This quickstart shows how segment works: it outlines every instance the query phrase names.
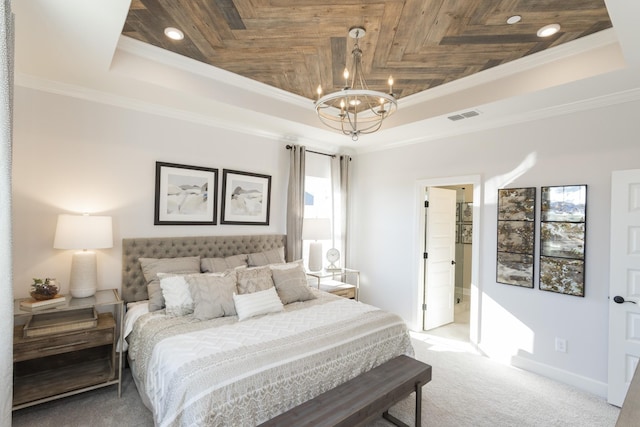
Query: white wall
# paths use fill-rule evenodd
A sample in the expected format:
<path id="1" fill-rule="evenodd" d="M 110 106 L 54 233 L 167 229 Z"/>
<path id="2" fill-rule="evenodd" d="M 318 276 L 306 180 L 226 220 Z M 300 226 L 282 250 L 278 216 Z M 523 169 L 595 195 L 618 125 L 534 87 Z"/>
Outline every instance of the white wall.
<path id="1" fill-rule="evenodd" d="M 354 219 L 352 267 L 362 270 L 361 300 L 401 314 L 409 324 L 415 324 L 419 252 L 415 253 L 417 215 L 415 189 L 418 180 L 457 176 L 482 175 L 483 200 L 473 201 L 481 203 L 481 222 L 474 221 L 474 227 L 480 227 L 480 283 L 476 283 L 480 292 L 480 346 L 492 356 L 567 381 L 600 394 L 606 393 L 607 371 L 610 171 L 640 167 L 639 120 L 640 102 L 629 103 L 582 112 L 383 151 L 360 154 L 354 164 Z M 586 293 L 584 298 L 541 291 L 535 290 L 496 283 L 496 197 L 498 188 L 535 186 L 539 189 L 542 185 L 587 184 Z M 554 349 L 555 337 L 566 338 L 569 352 L 561 354 Z"/>
<path id="2" fill-rule="evenodd" d="M 152 115 L 24 88 L 16 86 L 13 162 L 14 297 L 27 297 L 32 277 L 55 277 L 67 288 L 72 251 L 52 249 L 57 214 L 86 212 L 113 216 L 114 230 L 114 248 L 98 251 L 99 288 L 121 288 L 121 239 L 127 237 L 171 236 L 216 234 L 220 235 L 285 233 L 286 188 L 288 177 L 288 152 L 282 143 L 201 125 Z M 220 188 L 223 168 L 272 175 L 270 226 L 154 226 L 155 161 L 218 168 Z"/>

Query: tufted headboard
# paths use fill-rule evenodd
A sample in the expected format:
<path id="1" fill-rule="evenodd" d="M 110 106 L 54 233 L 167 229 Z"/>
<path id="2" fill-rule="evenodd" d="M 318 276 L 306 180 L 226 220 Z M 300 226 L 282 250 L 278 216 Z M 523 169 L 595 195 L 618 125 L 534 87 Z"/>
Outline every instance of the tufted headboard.
<path id="1" fill-rule="evenodd" d="M 146 283 L 138 258 L 168 258 L 192 256 L 199 256 L 203 258 L 226 257 L 239 254 L 255 253 L 286 246 L 286 236 L 278 234 L 270 235 L 213 236 L 179 237 L 149 238 L 123 238 L 123 262 L 121 295 L 124 301 L 130 302 L 148 299 Z"/>

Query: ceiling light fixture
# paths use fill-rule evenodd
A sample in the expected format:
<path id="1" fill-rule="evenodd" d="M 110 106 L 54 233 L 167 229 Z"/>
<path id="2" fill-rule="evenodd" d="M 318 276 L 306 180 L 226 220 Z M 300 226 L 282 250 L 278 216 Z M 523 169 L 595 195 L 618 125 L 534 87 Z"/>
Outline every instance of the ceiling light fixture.
<path id="1" fill-rule="evenodd" d="M 517 23 L 521 21 L 522 17 L 519 15 L 512 15 L 514 16 L 510 16 L 506 21 L 507 24 L 512 25 Z"/>
<path id="2" fill-rule="evenodd" d="M 184 33 L 180 30 L 176 28 L 172 27 L 168 27 L 164 29 L 164 34 L 171 39 L 176 40 L 180 40 L 184 39 Z"/>
<path id="3" fill-rule="evenodd" d="M 552 24 L 544 26 L 537 31 L 537 36 L 540 37 L 548 37 L 557 33 L 560 29 L 560 25 L 558 24 Z"/>
<path id="4" fill-rule="evenodd" d="M 362 52 L 358 44 L 358 40 L 364 37 L 366 33 L 365 29 L 361 27 L 350 28 L 349 36 L 355 40 L 352 55 L 351 73 L 346 67 L 344 72 L 345 86 L 342 90 L 322 96 L 322 86 L 317 87 L 318 98 L 315 104 L 317 115 L 324 124 L 351 137 L 353 141 L 357 141 L 360 134 L 367 134 L 375 132 L 380 129 L 383 121 L 397 110 L 397 100 L 393 92 L 393 77 L 388 78 L 389 93 L 369 90 L 362 71 Z"/>

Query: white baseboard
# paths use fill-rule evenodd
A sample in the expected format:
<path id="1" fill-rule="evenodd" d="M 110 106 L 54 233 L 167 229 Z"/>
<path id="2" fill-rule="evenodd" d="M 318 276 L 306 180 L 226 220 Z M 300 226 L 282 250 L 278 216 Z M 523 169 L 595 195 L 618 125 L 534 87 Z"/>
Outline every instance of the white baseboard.
<path id="1" fill-rule="evenodd" d="M 608 384 L 598 381 L 573 373 L 544 364 L 527 359 L 516 355 L 511 358 L 511 365 L 546 377 L 591 393 L 606 399 L 608 392 Z"/>

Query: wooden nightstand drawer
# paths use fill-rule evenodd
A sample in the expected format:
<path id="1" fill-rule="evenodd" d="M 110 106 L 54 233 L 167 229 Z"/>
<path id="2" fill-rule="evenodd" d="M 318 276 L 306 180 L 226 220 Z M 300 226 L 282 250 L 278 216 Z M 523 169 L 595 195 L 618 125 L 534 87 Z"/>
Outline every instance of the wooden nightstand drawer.
<path id="1" fill-rule="evenodd" d="M 355 299 L 356 294 L 355 293 L 356 289 L 355 286 L 334 280 L 325 280 L 320 283 L 319 288 L 320 290 L 331 293 L 335 295 L 351 299 Z"/>
<path id="2" fill-rule="evenodd" d="M 16 362 L 38 358 L 95 347 L 112 344 L 114 343 L 115 327 L 115 322 L 111 313 L 104 313 L 99 315 L 98 320 L 98 325 L 93 328 L 64 333 L 53 334 L 49 336 L 36 337 L 32 338 L 23 338 L 23 326 L 16 326 L 14 329 L 14 362 Z"/>
<path id="3" fill-rule="evenodd" d="M 335 295 L 347 298 L 354 299 L 355 297 L 355 289 L 353 286 L 352 288 L 346 289 L 340 289 L 330 292 Z"/>

